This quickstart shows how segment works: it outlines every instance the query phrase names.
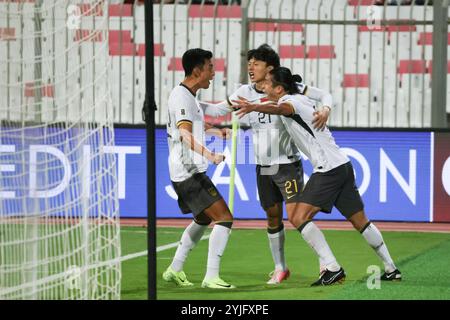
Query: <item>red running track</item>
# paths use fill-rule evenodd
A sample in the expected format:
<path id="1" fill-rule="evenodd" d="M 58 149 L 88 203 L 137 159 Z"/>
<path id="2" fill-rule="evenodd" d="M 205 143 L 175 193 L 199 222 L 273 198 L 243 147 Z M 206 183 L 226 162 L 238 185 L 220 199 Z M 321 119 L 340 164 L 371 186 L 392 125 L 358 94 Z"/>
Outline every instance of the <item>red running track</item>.
<path id="1" fill-rule="evenodd" d="M 427 232 L 450 233 L 450 223 L 427 223 L 405 222 L 374 222 L 381 231 L 398 231 Z M 350 222 L 346 221 L 314 221 L 321 229 L 328 230 L 353 230 L 353 227 Z M 233 228 L 240 229 L 266 229 L 266 220 L 234 220 L 233 224 Z M 193 219 L 157 219 L 157 227 L 174 227 L 185 228 Z M 136 219 L 124 218 L 119 221 L 121 221 L 121 225 L 126 226 L 147 227 L 147 219 Z M 284 221 L 285 227 L 287 229 L 294 229 L 288 221 Z"/>

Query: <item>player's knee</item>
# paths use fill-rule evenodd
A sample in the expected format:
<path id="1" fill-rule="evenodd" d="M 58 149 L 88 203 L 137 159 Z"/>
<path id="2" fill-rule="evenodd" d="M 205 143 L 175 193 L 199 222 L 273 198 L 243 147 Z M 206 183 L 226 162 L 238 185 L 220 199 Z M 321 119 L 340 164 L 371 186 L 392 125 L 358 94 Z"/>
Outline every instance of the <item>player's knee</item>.
<path id="1" fill-rule="evenodd" d="M 289 217 L 289 219 L 290 223 L 296 228 L 297 228 L 309 219 L 305 219 L 300 216 L 296 215 Z"/>
<path id="2" fill-rule="evenodd" d="M 311 218 L 311 214 L 308 212 L 298 211 L 293 214 L 290 215 L 289 218 L 290 223 L 296 228 L 297 228 L 304 223 L 309 220 L 312 220 L 313 214 Z"/>
<path id="3" fill-rule="evenodd" d="M 212 221 L 213 220 L 204 214 L 198 214 L 194 219 L 195 223 L 199 224 L 200 225 L 209 225 Z"/>
<path id="4" fill-rule="evenodd" d="M 266 210 L 267 222 L 267 223 L 270 228 L 274 228 L 280 226 L 282 222 L 282 213 L 280 214 L 276 208 L 272 207 Z"/>
<path id="5" fill-rule="evenodd" d="M 359 211 L 348 218 L 348 219 L 352 224 L 356 230 L 361 231 L 369 222 L 363 211 Z"/>

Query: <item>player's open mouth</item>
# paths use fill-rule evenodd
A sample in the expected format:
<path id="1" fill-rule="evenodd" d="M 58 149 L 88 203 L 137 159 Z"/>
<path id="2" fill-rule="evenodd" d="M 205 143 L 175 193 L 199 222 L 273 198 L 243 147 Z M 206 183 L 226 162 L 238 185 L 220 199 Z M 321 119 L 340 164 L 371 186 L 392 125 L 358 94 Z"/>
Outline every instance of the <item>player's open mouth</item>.
<path id="1" fill-rule="evenodd" d="M 249 75 L 252 80 L 254 77 L 254 73 L 253 72 L 249 72 Z"/>

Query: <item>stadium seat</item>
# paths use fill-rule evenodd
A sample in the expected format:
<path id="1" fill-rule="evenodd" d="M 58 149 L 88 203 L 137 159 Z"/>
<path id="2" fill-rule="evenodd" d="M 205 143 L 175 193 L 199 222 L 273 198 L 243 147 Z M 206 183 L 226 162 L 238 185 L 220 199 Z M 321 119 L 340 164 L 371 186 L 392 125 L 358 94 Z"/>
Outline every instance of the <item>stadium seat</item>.
<path id="1" fill-rule="evenodd" d="M 109 54 L 112 56 L 132 56 L 136 55 L 136 45 L 133 43 L 109 43 Z"/>
<path id="2" fill-rule="evenodd" d="M 85 41 L 95 42 L 99 42 L 103 41 L 102 31 L 95 31 L 83 29 L 79 29 L 81 30 L 76 30 L 73 40 L 78 42 L 80 41 L 84 42 Z"/>
<path id="3" fill-rule="evenodd" d="M 313 46 L 308 46 L 307 58 L 310 59 L 332 59 L 336 58 L 336 55 L 334 49 L 334 45 L 311 45 Z"/>
<path id="4" fill-rule="evenodd" d="M 0 28 L 0 40 L 15 40 L 15 28 Z"/>
<path id="5" fill-rule="evenodd" d="M 367 74 L 345 74 L 344 77 L 342 85 L 345 88 L 356 88 L 360 87 L 367 88 L 369 87 L 369 75 Z"/>
<path id="6" fill-rule="evenodd" d="M 154 46 L 154 57 L 164 56 L 165 55 L 164 48 L 164 44 L 159 44 L 155 43 Z M 145 57 L 145 44 L 136 44 L 136 52 L 137 56 Z"/>
<path id="7" fill-rule="evenodd" d="M 400 60 L 399 65 L 397 69 L 397 73 L 402 74 L 415 74 L 426 73 L 427 68 L 426 67 L 426 61 L 424 60 Z"/>
<path id="8" fill-rule="evenodd" d="M 301 24 L 276 23 L 275 23 L 253 22 L 249 24 L 249 31 L 253 31 L 253 32 L 257 31 L 270 32 L 303 32 L 303 25 Z"/>
<path id="9" fill-rule="evenodd" d="M 422 32 L 419 34 L 419 38 L 417 42 L 418 45 L 432 45 L 433 32 Z M 447 36 L 448 41 L 448 45 L 450 45 L 450 33 L 448 33 L 448 38 Z"/>
<path id="10" fill-rule="evenodd" d="M 117 43 L 120 42 L 132 42 L 131 35 L 131 31 L 129 30 L 109 30 L 109 42 Z"/>
<path id="11" fill-rule="evenodd" d="M 133 10 L 133 6 L 130 4 L 110 4 L 109 7 L 109 16 L 112 17 L 129 17 L 133 16 L 132 12 Z"/>
<path id="12" fill-rule="evenodd" d="M 229 5 L 231 6 L 223 5 L 214 6 L 208 5 L 191 5 L 189 8 L 189 12 L 188 14 L 189 18 L 241 18 L 241 7 L 238 5 Z"/>
<path id="13" fill-rule="evenodd" d="M 82 3 L 84 4 L 78 4 L 79 9 L 80 7 L 80 12 L 82 16 L 102 16 L 103 14 L 102 5 L 94 5 L 96 6 L 86 3 Z"/>
<path id="14" fill-rule="evenodd" d="M 53 98 L 54 96 L 54 86 L 51 84 L 41 84 L 41 93 L 42 97 L 46 97 Z M 35 96 L 35 89 L 34 83 L 25 83 L 24 96 L 29 98 Z"/>
<path id="15" fill-rule="evenodd" d="M 303 45 L 281 45 L 279 48 L 279 52 L 280 58 L 284 59 L 291 58 L 291 59 L 298 58 L 305 58 L 306 54 L 305 46 Z"/>

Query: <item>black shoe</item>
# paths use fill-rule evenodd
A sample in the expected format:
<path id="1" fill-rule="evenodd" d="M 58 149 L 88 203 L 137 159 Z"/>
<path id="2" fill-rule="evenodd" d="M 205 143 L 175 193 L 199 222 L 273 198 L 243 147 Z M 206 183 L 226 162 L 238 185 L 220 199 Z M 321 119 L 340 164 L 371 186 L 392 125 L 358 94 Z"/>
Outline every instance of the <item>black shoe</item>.
<path id="1" fill-rule="evenodd" d="M 389 273 L 386 272 L 382 275 L 380 279 L 384 281 L 401 281 L 402 277 L 401 272 L 397 269 L 396 268 L 393 272 Z"/>
<path id="2" fill-rule="evenodd" d="M 310 285 L 313 286 L 319 286 L 324 285 L 322 286 L 331 285 L 337 283 L 343 283 L 345 279 L 346 275 L 342 267 L 339 271 L 334 272 L 327 269 L 323 272 L 318 280 L 312 284 Z"/>

